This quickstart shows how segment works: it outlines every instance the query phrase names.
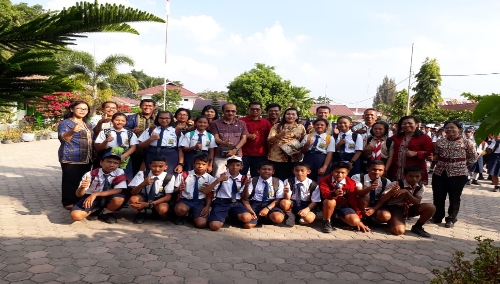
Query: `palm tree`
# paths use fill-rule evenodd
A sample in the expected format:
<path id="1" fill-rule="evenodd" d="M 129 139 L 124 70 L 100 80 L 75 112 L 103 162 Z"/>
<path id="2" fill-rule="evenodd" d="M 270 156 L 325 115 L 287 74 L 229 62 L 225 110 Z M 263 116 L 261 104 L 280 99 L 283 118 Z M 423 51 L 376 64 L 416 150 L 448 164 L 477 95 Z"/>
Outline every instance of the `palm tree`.
<path id="1" fill-rule="evenodd" d="M 96 3 L 81 2 L 59 12 L 44 14 L 29 22 L 13 27 L 7 22 L 0 24 L 0 104 L 10 104 L 57 91 L 68 91 L 77 89 L 78 85 L 60 74 L 58 64 L 51 50 L 61 49 L 69 45 L 74 45 L 77 38 L 87 37 L 82 33 L 109 32 L 124 32 L 138 34 L 127 22 L 141 22 L 145 21 L 164 22 L 164 20 L 154 15 L 136 9 L 114 4 L 100 4 Z M 117 75 L 116 80 L 122 79 Z"/>
<path id="2" fill-rule="evenodd" d="M 303 87 L 294 86 L 290 86 L 290 107 L 294 107 L 304 114 L 310 111 L 310 109 L 312 106 L 314 102 L 314 98 L 309 98 L 310 91 Z"/>
<path id="3" fill-rule="evenodd" d="M 136 92 L 139 88 L 137 81 L 131 74 L 120 74 L 117 69 L 119 65 L 126 64 L 130 66 L 134 66 L 134 61 L 129 57 L 117 54 L 111 55 L 106 58 L 100 63 L 96 62 L 95 58 L 89 53 L 81 51 L 74 51 L 69 53 L 69 56 L 71 64 L 68 66 L 63 66 L 63 72 L 77 81 L 92 87 L 92 95 L 93 99 L 92 110 L 92 115 L 95 115 L 98 99 L 98 91 L 101 91 L 110 89 L 110 85 L 119 85 L 131 90 L 132 92 Z"/>

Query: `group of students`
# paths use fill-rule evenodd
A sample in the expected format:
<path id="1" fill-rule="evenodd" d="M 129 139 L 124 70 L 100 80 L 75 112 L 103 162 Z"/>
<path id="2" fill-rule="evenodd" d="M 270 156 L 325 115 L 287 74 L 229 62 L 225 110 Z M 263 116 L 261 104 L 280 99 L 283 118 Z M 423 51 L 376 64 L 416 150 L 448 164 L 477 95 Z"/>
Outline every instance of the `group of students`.
<path id="1" fill-rule="evenodd" d="M 239 173 L 243 166 L 242 157 L 234 156 L 229 157 L 226 163 L 227 171 L 213 178 L 208 172 L 211 159 L 205 152 L 194 157 L 193 169 L 174 176 L 166 171 L 169 166 L 165 157 L 161 156 L 154 157 L 149 165 L 149 170 L 138 173 L 128 185 L 124 170 L 118 168 L 122 159 L 120 155 L 111 152 L 104 155 L 100 162 L 101 167 L 85 174 L 76 192 L 81 199 L 71 211 L 70 215 L 76 221 L 99 218 L 108 223 L 116 223 L 116 218 L 111 214 L 123 207 L 127 199 L 130 207 L 138 211 L 134 223 L 143 223 L 146 219 L 146 210 L 151 209 L 156 215 L 165 216 L 170 210 L 177 224 L 182 224 L 190 217 L 197 228 L 209 227 L 213 231 L 219 230 L 228 218 L 248 229 L 255 227 L 260 221 L 276 224 L 284 223 L 292 228 L 295 224 L 310 224 L 315 221 L 317 212 L 322 212 L 322 220 L 323 232 L 329 233 L 335 230 L 331 219 L 337 218 L 347 224 L 365 232 L 371 231 L 363 220 L 372 218 L 383 223 L 388 223 L 392 233 L 398 235 L 406 233 L 405 218 L 416 216 L 421 216 L 410 231 L 424 237 L 431 237 L 422 227 L 433 215 L 436 208 L 431 204 L 420 202 L 426 187 L 420 182 L 422 169 L 412 166 L 405 168 L 405 179 L 391 182 L 384 177 L 385 165 L 380 159 L 369 162 L 367 174 L 361 174 L 347 177 L 352 165 L 344 162 L 336 162 L 331 165 L 331 173 L 320 179 L 319 183 L 308 178 L 312 168 L 305 162 L 296 162 L 293 167 L 293 176 L 283 181 L 273 176 L 275 171 L 273 163 L 265 161 L 260 164 L 257 177 L 248 177 Z"/>

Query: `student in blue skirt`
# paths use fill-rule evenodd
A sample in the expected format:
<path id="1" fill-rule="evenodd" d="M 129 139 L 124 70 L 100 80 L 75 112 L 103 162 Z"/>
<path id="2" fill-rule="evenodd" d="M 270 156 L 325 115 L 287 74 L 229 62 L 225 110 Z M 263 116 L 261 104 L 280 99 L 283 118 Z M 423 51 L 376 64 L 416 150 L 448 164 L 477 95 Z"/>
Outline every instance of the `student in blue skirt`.
<path id="1" fill-rule="evenodd" d="M 199 116 L 195 118 L 194 123 L 196 130 L 191 131 L 181 136 L 179 140 L 179 152 L 184 152 L 184 171 L 191 171 L 194 167 L 194 157 L 201 153 L 208 153 L 209 156 L 212 162 L 214 157 L 214 150 L 217 146 L 213 135 L 207 131 L 209 124 L 209 119 L 204 116 Z M 208 168 L 209 174 L 212 170 L 212 163 L 211 161 Z"/>
<path id="2" fill-rule="evenodd" d="M 337 128 L 339 131 L 339 133 L 332 136 L 335 138 L 335 153 L 333 156 L 333 162 L 342 162 L 349 163 L 352 167 L 349 173 L 349 177 L 350 177 L 361 172 L 361 164 L 360 157 L 362 153 L 363 147 L 363 138 L 356 132 L 352 132 L 350 129 L 352 125 L 352 119 L 347 116 L 342 116 L 337 119 Z"/>
<path id="3" fill-rule="evenodd" d="M 139 148 L 146 148 L 145 151 L 146 155 L 145 158 L 146 170 L 149 170 L 149 165 L 151 164 L 153 157 L 161 156 L 166 157 L 168 166 L 167 173 L 182 173 L 184 162 L 184 155 L 182 151 L 178 152 L 177 138 L 175 129 L 172 125 L 173 117 L 171 113 L 167 111 L 159 111 L 155 118 L 154 124 L 155 122 L 156 127 L 151 127 L 142 133 L 138 140 L 139 140 Z"/>
<path id="4" fill-rule="evenodd" d="M 326 132 L 328 125 L 328 121 L 323 118 L 319 118 L 313 121 L 314 130 L 301 141 L 302 146 L 301 150 L 304 155 L 303 160 L 310 168 L 310 174 L 308 174 L 308 178 L 314 181 L 318 181 L 324 174 L 329 172 L 329 165 L 332 159 L 334 148 L 330 147 L 331 152 L 328 152 L 328 147 L 330 143 L 334 144 L 334 139 L 328 134 Z"/>

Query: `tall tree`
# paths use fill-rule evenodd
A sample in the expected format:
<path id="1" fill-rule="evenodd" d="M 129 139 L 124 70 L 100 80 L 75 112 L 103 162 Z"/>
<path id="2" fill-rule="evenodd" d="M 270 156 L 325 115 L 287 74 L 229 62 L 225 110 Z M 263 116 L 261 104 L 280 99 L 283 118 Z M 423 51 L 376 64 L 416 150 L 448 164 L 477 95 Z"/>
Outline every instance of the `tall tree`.
<path id="1" fill-rule="evenodd" d="M 166 104 L 165 109 L 173 113 L 179 108 L 180 102 L 182 98 L 180 94 L 180 89 L 167 89 L 166 96 L 165 94 Z M 162 91 L 157 94 L 153 95 L 152 98 L 159 106 L 163 105 L 164 99 L 164 95 L 163 91 Z"/>
<path id="2" fill-rule="evenodd" d="M 377 87 L 377 92 L 373 102 L 373 107 L 375 108 L 380 104 L 382 103 L 387 105 L 391 105 L 394 101 L 397 94 L 396 85 L 396 81 L 392 78 L 388 78 L 386 74 L 383 80 L 382 84 Z"/>
<path id="3" fill-rule="evenodd" d="M 376 106 L 376 108 L 380 110 L 392 121 L 396 121 L 400 118 L 405 115 L 406 111 L 407 104 L 408 98 L 408 94 L 406 89 L 404 89 L 396 93 L 394 102 L 391 105 L 382 103 Z"/>
<path id="4" fill-rule="evenodd" d="M 412 98 L 411 104 L 414 109 L 428 110 L 427 109 L 439 109 L 439 103 L 443 101 L 439 87 L 441 84 L 440 68 L 438 64 L 436 59 L 432 59 L 426 58 L 421 67 L 419 71 L 415 76 L 417 82 L 416 86 L 412 90 L 415 92 Z"/>
<path id="5" fill-rule="evenodd" d="M 301 114 L 304 114 L 310 112 L 310 110 L 314 102 L 314 99 L 309 97 L 310 91 L 303 87 L 294 86 L 290 86 L 290 91 L 289 106 L 297 108 Z"/>
<path id="6" fill-rule="evenodd" d="M 31 98 L 59 91 L 73 91 L 79 86 L 59 73 L 58 62 L 54 59 L 54 55 L 50 50 L 39 51 L 35 49 L 44 49 L 55 50 L 70 45 L 74 45 L 77 38 L 86 37 L 83 33 L 107 32 L 124 32 L 138 34 L 137 30 L 133 29 L 127 22 L 139 22 L 146 21 L 165 22 L 160 18 L 148 13 L 121 5 L 81 2 L 59 12 L 42 14 L 30 21 L 17 26 L 7 22 L 1 21 L 0 30 L 0 104 L 6 104 L 21 101 L 25 101 Z M 7 7 L 7 1 L 3 0 L 1 3 Z M 35 78 L 34 75 L 43 75 Z"/>
<path id="7" fill-rule="evenodd" d="M 316 104 L 322 104 L 326 105 L 331 103 L 331 99 L 325 95 L 326 96 L 319 96 L 315 101 Z"/>
<path id="8" fill-rule="evenodd" d="M 219 100 L 226 100 L 227 98 L 228 93 L 225 91 L 216 91 L 207 89 L 197 94 L 202 98 L 205 99 L 213 99 L 213 97 L 216 97 L 218 101 Z"/>
<path id="9" fill-rule="evenodd" d="M 111 55 L 105 58 L 102 62 L 98 63 L 90 53 L 79 51 L 75 51 L 67 54 L 71 57 L 72 64 L 68 66 L 62 66 L 62 68 L 67 75 L 73 76 L 73 78 L 82 83 L 92 87 L 92 95 L 93 99 L 92 108 L 92 115 L 96 114 L 97 105 L 101 102 L 98 97 L 98 90 L 102 91 L 107 90 L 112 91 L 109 86 L 112 84 L 123 86 L 135 92 L 138 90 L 138 85 L 136 80 L 131 74 L 122 74 L 118 73 L 118 66 L 124 64 L 131 66 L 134 66 L 134 61 L 130 58 L 124 55 Z"/>
<path id="10" fill-rule="evenodd" d="M 254 68 L 239 75 L 228 85 L 228 100 L 236 105 L 238 110 L 239 114 L 244 114 L 249 103 L 253 101 L 261 102 L 264 106 L 270 103 L 277 103 L 284 107 L 289 106 L 290 92 L 290 81 L 284 80 L 274 71 L 275 67 L 270 66 L 260 63 L 256 63 Z"/>

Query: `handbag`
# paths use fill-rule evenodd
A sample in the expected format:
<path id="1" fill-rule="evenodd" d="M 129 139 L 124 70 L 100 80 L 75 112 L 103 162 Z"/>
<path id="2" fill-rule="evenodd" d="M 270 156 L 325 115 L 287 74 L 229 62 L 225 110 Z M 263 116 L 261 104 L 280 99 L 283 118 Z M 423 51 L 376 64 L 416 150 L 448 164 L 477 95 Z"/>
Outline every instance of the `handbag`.
<path id="1" fill-rule="evenodd" d="M 283 150 L 288 156 L 292 155 L 293 151 L 297 151 L 297 150 L 301 149 L 302 146 L 299 140 L 297 139 L 292 139 L 292 140 L 284 144 L 279 146 L 281 150 Z"/>
<path id="2" fill-rule="evenodd" d="M 223 153 L 227 153 L 227 152 L 232 150 L 236 148 L 236 146 L 220 146 L 222 147 L 218 147 L 220 148 L 222 153 L 225 158 L 227 155 Z"/>

